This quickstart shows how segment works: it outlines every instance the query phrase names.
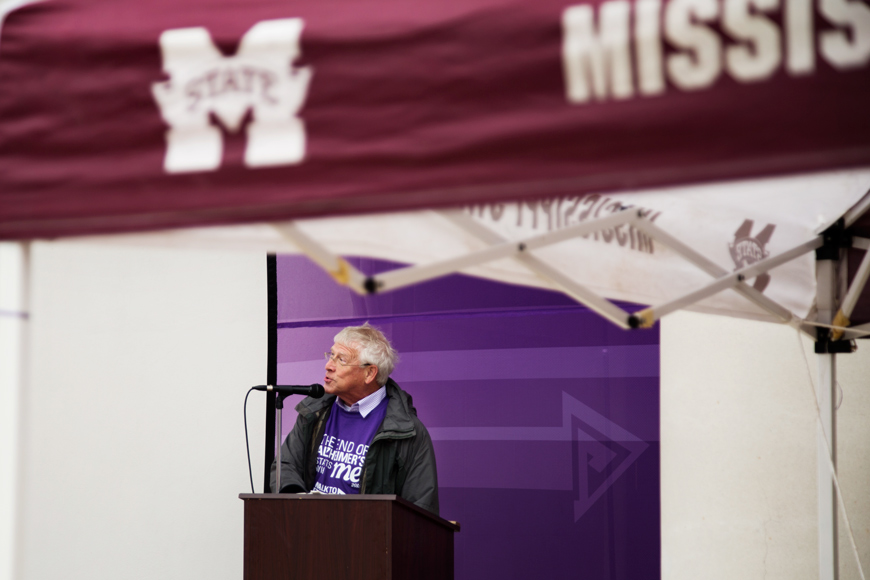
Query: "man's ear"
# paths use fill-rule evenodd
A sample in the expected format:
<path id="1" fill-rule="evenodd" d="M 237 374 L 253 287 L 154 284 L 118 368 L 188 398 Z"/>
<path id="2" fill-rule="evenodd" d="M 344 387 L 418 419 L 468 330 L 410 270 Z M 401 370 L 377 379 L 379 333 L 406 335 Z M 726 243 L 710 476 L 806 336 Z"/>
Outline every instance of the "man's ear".
<path id="1" fill-rule="evenodd" d="M 366 384 L 370 384 L 372 382 L 377 378 L 378 370 L 377 366 L 373 365 L 368 365 L 370 366 L 365 367 L 365 380 Z"/>

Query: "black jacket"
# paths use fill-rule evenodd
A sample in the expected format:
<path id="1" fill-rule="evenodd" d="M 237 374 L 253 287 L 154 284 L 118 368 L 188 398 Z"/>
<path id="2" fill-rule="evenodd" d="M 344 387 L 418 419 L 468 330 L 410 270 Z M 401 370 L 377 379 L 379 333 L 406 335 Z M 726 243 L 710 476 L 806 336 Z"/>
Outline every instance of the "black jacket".
<path id="1" fill-rule="evenodd" d="M 395 494 L 437 515 L 439 511 L 437 476 L 434 448 L 428 431 L 417 417 L 411 396 L 400 388 L 391 378 L 386 384 L 388 401 L 385 417 L 370 446 L 366 456 L 360 490 L 362 494 Z M 336 395 L 328 395 L 318 399 L 306 397 L 296 407 L 298 414 L 296 424 L 282 445 L 282 492 L 309 492 L 315 484 L 317 454 Z M 276 462 L 272 462 L 270 486 L 274 489 L 276 480 Z"/>

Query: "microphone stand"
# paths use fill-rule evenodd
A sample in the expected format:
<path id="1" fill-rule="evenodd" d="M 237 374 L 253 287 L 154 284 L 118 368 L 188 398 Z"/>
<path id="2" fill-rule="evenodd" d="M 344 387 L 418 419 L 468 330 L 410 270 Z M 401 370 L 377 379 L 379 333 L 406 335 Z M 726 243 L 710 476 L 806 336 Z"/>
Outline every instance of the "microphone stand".
<path id="1" fill-rule="evenodd" d="M 279 494 L 281 491 L 281 476 L 282 466 L 281 461 L 282 449 L 282 423 L 283 401 L 289 394 L 276 393 L 275 407 L 276 411 L 276 423 L 275 432 L 277 453 L 276 462 L 276 485 L 274 493 Z"/>
<path id="2" fill-rule="evenodd" d="M 309 386 L 280 386 L 274 387 L 270 385 L 253 387 L 258 390 L 274 391 L 276 394 L 275 404 L 276 416 L 275 436 L 276 458 L 276 484 L 274 493 L 281 493 L 281 475 L 282 435 L 282 423 L 283 403 L 284 399 L 292 394 L 306 394 L 315 398 L 323 397 L 324 391 L 323 387 L 317 383 Z"/>

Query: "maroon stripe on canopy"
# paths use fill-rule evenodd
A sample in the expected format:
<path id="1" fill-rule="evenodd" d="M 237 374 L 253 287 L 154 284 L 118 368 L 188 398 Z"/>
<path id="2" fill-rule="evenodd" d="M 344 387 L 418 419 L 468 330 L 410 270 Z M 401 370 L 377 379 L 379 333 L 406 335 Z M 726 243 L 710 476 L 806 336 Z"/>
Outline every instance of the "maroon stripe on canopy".
<path id="1" fill-rule="evenodd" d="M 549 0 L 279 0 L 149 0 L 49 0 L 12 11 L 0 29 L 0 239 L 33 238 L 394 210 L 810 171 L 870 164 L 870 76 L 866 57 L 831 57 L 831 39 L 847 42 L 857 34 L 848 23 L 834 23 L 815 13 L 809 46 L 812 69 L 799 74 L 788 72 L 789 40 L 798 33 L 788 28 L 780 11 L 750 10 L 749 19 L 763 19 L 775 44 L 764 44 L 723 22 L 732 0 L 715 1 L 715 16 L 689 16 L 716 51 L 705 72 L 713 77 L 687 89 L 676 64 L 680 58 L 700 71 L 705 52 L 689 48 L 668 26 L 678 13 L 677 0 L 662 0 L 658 22 L 661 53 L 657 60 L 636 37 L 641 0 L 590 3 L 598 38 L 612 38 L 619 26 L 601 16 L 614 7 L 628 9 L 626 64 L 633 93 L 569 102 L 563 56 L 563 14 L 572 2 Z M 242 53 L 238 43 L 259 22 L 294 18 L 305 21 L 292 70 L 309 69 L 312 75 L 297 115 L 304 127 L 304 156 L 300 162 L 252 166 L 244 160 L 252 141 L 245 134 L 262 111 L 245 109 L 243 83 L 259 83 L 239 64 L 234 77 L 215 77 L 196 86 L 164 74 L 159 38 L 167 30 L 202 27 L 226 58 Z M 201 104 L 195 90 L 215 92 L 215 101 L 240 97 L 240 131 L 226 131 L 229 113 L 210 114 L 210 127 L 220 127 L 219 162 L 211 169 L 168 173 L 164 168 L 167 126 L 151 88 L 167 79 L 174 83 L 190 111 Z M 640 59 L 650 59 L 660 70 L 664 92 L 642 93 Z M 773 59 L 764 73 L 752 73 L 765 55 Z M 618 66 L 605 57 L 606 70 L 618 72 Z M 739 71 L 739 55 L 750 63 Z"/>

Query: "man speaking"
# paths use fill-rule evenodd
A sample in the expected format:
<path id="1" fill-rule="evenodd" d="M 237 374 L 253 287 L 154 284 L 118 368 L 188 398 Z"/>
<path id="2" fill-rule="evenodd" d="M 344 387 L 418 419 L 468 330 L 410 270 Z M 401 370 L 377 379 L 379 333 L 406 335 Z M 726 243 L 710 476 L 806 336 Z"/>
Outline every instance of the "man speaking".
<path id="1" fill-rule="evenodd" d="M 367 324 L 344 328 L 334 338 L 334 345 L 325 355 L 324 397 L 319 399 L 307 397 L 296 406 L 298 417 L 295 425 L 283 444 L 281 455 L 281 492 L 296 493 L 315 491 L 332 494 L 395 494 L 437 515 L 439 511 L 437 476 L 434 450 L 428 431 L 418 418 L 410 396 L 389 377 L 397 361 L 397 353 L 379 330 Z M 272 461 L 271 486 L 274 492 L 276 477 L 276 462 Z"/>

